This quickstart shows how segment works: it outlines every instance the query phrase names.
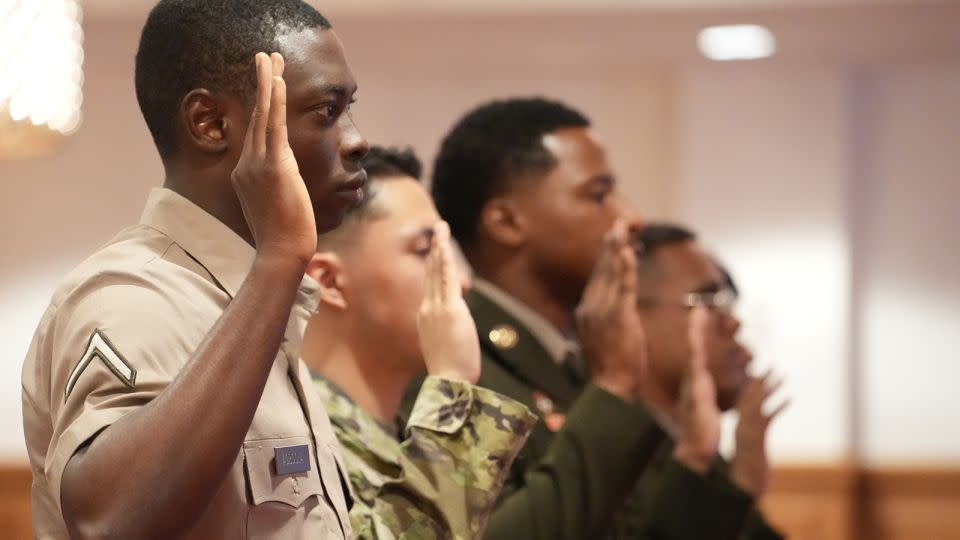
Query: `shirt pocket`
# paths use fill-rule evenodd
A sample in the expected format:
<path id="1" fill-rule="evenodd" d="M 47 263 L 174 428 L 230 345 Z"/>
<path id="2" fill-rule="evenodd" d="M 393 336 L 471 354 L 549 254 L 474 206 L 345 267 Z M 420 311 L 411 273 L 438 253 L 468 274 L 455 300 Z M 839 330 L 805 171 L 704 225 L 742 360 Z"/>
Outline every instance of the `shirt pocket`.
<path id="1" fill-rule="evenodd" d="M 243 443 L 244 468 L 251 504 L 247 521 L 248 538 L 259 538 L 267 531 L 297 530 L 303 527 L 309 513 L 323 509 L 323 487 L 317 465 L 314 445 L 309 437 L 291 437 L 287 438 L 249 441 Z M 307 470 L 278 475 L 275 456 L 276 448 L 304 447 L 308 450 Z"/>

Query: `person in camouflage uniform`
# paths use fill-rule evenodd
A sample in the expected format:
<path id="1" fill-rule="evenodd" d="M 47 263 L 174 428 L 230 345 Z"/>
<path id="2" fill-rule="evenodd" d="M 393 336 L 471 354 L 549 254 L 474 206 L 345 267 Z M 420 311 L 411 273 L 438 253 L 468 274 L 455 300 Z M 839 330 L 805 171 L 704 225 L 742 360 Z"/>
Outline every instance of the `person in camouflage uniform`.
<path id="1" fill-rule="evenodd" d="M 374 539 L 470 539 L 479 537 L 511 465 L 537 419 L 523 404 L 473 384 L 479 376 L 480 355 L 475 326 L 461 295 L 466 283 L 460 278 L 450 242 L 449 228 L 439 219 L 427 193 L 419 183 L 419 162 L 412 153 L 373 148 L 363 163 L 370 178 L 361 204 L 353 208 L 339 229 L 320 239 L 320 249 L 306 271 L 321 284 L 323 299 L 306 332 L 302 356 L 314 375 L 315 384 L 341 446 L 356 501 L 349 514 L 356 537 Z M 404 388 L 424 367 L 429 375 L 403 431 L 395 418 Z M 398 496 L 400 491 L 418 496 Z"/>

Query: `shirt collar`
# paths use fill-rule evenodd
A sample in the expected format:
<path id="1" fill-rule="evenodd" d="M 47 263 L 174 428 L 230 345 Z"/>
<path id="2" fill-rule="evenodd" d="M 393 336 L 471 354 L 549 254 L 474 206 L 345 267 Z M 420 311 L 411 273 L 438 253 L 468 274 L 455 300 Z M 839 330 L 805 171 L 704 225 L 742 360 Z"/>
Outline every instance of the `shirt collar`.
<path id="1" fill-rule="evenodd" d="M 398 450 L 400 439 L 398 432 L 390 429 L 360 407 L 338 386 L 318 373 L 311 371 L 311 375 L 315 386 L 332 423 L 351 435 L 351 438 L 364 445 L 366 451 L 381 460 L 395 464 L 399 463 Z"/>
<path id="2" fill-rule="evenodd" d="M 215 281 L 231 298 L 235 297 L 246 278 L 256 256 L 255 249 L 226 225 L 182 195 L 168 188 L 155 188 L 150 192 L 140 223 L 156 230 L 167 236 L 208 271 Z M 297 358 L 306 324 L 319 305 L 320 291 L 319 285 L 309 276 L 304 275 L 298 290 L 285 335 L 284 346 L 292 358 Z"/>
<path id="3" fill-rule="evenodd" d="M 251 268 L 256 253 L 253 247 L 223 223 L 183 196 L 167 188 L 156 188 L 151 191 L 140 223 L 155 229 L 169 237 L 207 270 L 231 298 L 236 295 Z"/>
<path id="4" fill-rule="evenodd" d="M 580 347 L 576 340 L 567 337 L 541 315 L 511 295 L 490 282 L 478 277 L 473 278 L 473 289 L 495 303 L 527 329 L 544 348 L 555 363 L 560 364 L 571 354 L 575 356 L 579 355 Z"/>

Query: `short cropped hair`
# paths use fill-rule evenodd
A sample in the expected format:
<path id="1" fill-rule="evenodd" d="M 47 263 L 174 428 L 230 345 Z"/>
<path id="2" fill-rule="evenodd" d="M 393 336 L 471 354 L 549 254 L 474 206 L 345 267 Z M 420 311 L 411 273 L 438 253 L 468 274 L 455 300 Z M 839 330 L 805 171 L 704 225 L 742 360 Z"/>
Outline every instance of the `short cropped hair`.
<path id="1" fill-rule="evenodd" d="M 373 146 L 361 162 L 369 178 L 379 178 L 391 176 L 407 176 L 421 181 L 422 169 L 422 164 L 411 147 L 404 148 Z"/>
<path id="2" fill-rule="evenodd" d="M 482 209 L 492 197 L 509 189 L 512 183 L 531 173 L 546 172 L 556 165 L 556 159 L 542 143 L 543 136 L 560 129 L 587 127 L 591 124 L 583 114 L 562 103 L 538 97 L 497 100 L 479 106 L 461 118 L 443 140 L 434 167 L 431 190 L 439 215 L 450 224 L 452 235 L 467 253 L 475 242 Z"/>
<path id="3" fill-rule="evenodd" d="M 361 162 L 368 176 L 367 182 L 362 189 L 363 197 L 361 201 L 347 210 L 339 227 L 320 236 L 319 241 L 320 249 L 338 249 L 343 247 L 353 231 L 351 229 L 354 225 L 377 215 L 373 202 L 377 196 L 381 183 L 390 178 L 406 178 L 421 181 L 422 163 L 411 148 L 391 148 L 373 145 Z"/>
<path id="4" fill-rule="evenodd" d="M 162 160 L 168 158 L 176 149 L 175 115 L 181 101 L 188 92 L 198 88 L 231 93 L 252 104 L 256 86 L 254 57 L 257 52 L 278 52 L 278 38 L 287 34 L 313 28 L 330 29 L 330 23 L 317 10 L 300 0 L 161 0 L 151 11 L 143 28 L 135 63 L 135 86 L 138 103 Z"/>
<path id="5" fill-rule="evenodd" d="M 360 203 L 348 209 L 345 219 L 361 218 L 369 212 L 372 201 L 376 198 L 380 182 L 387 178 L 398 177 L 411 178 L 420 182 L 422 171 L 422 164 L 411 147 L 403 148 L 372 146 L 361 162 L 369 178 L 363 189 L 363 197 Z"/>
<path id="6" fill-rule="evenodd" d="M 714 263 L 723 277 L 723 285 L 732 292 L 735 297 L 739 297 L 739 290 L 729 270 L 718 260 L 714 259 Z"/>
<path id="7" fill-rule="evenodd" d="M 649 223 L 639 230 L 633 233 L 631 240 L 641 260 L 648 260 L 655 256 L 657 251 L 665 247 L 696 240 L 696 233 L 679 225 L 667 223 Z"/>

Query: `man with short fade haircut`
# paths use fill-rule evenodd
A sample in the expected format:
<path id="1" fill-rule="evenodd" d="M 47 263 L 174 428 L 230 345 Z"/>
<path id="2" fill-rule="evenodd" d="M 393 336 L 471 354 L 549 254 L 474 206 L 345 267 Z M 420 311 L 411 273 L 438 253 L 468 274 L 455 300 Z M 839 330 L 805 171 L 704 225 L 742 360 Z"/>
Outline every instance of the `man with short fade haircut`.
<path id="1" fill-rule="evenodd" d="M 320 245 L 306 272 L 321 284 L 321 302 L 304 336 L 303 359 L 312 370 L 316 387 L 339 439 L 357 501 L 350 514 L 355 532 L 363 538 L 471 539 L 480 537 L 507 472 L 537 418 L 522 403 L 474 385 L 481 366 L 476 329 L 461 295 L 466 282 L 457 270 L 446 224 L 440 220 L 425 189 L 419 184 L 420 165 L 413 153 L 374 147 L 363 161 L 369 177 L 362 203 L 351 208 L 339 230 L 320 237 Z M 429 374 L 404 430 L 396 415 L 403 392 L 413 377 L 425 369 Z M 400 484 L 422 495 L 418 505 L 395 495 Z"/>
<path id="2" fill-rule="evenodd" d="M 643 254 L 639 260 L 638 312 L 643 320 L 649 354 L 649 386 L 646 397 L 667 432 L 674 436 L 661 445 L 653 464 L 640 481 L 638 502 L 645 510 L 632 525 L 638 536 L 654 538 L 693 538 L 705 528 L 711 532 L 710 538 L 738 540 L 777 540 L 783 537 L 765 522 L 755 503 L 766 491 L 770 470 L 765 448 L 766 433 L 772 420 L 783 410 L 785 403 L 766 413 L 763 408 L 779 385 L 769 374 L 752 378 L 746 371 L 752 355 L 736 338 L 741 324 L 731 310 L 737 295 L 731 278 L 701 246 L 694 233 L 680 226 L 662 223 L 648 225 L 634 237 Z M 711 392 L 716 396 L 711 410 L 704 409 L 717 448 L 719 441 L 721 412 L 737 409 L 736 454 L 728 465 L 718 454 L 693 456 L 682 463 L 675 459 L 679 424 L 676 412 L 681 401 L 686 370 L 695 355 L 708 368 Z M 700 306 L 708 313 L 694 340 L 688 339 L 688 310 Z M 682 499 L 686 501 L 682 508 L 670 503 Z"/>
<path id="3" fill-rule="evenodd" d="M 61 284 L 39 324 L 22 370 L 24 429 L 33 472 L 33 523 L 37 538 L 283 538 L 340 539 L 352 537 L 348 511 L 352 499 L 334 433 L 298 353 L 304 329 L 319 300 L 317 283 L 303 274 L 316 249 L 317 235 L 338 225 L 348 207 L 358 201 L 366 178 L 360 163 L 368 148 L 347 111 L 357 86 L 339 40 L 324 17 L 301 0 L 161 0 L 145 22 L 136 59 L 136 95 L 165 168 L 164 187 L 151 192 L 139 224 L 127 228 L 80 265 Z"/>

